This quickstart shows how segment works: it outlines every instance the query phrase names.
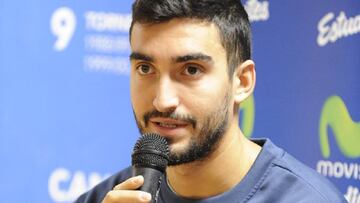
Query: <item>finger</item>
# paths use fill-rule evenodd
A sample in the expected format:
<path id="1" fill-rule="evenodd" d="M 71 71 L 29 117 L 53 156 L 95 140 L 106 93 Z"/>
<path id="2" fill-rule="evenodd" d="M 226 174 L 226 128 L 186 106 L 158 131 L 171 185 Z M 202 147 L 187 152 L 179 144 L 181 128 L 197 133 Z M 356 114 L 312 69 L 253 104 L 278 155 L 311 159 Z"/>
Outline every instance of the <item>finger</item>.
<path id="1" fill-rule="evenodd" d="M 114 187 L 114 190 L 133 190 L 137 189 L 144 184 L 144 180 L 143 176 L 139 175 L 141 176 L 137 176 L 130 178 L 123 182 L 119 184 Z"/>
<path id="2" fill-rule="evenodd" d="M 103 200 L 103 203 L 146 203 L 150 202 L 151 198 L 151 194 L 146 192 L 141 191 L 129 190 L 111 190 L 113 191 L 109 191 Z"/>

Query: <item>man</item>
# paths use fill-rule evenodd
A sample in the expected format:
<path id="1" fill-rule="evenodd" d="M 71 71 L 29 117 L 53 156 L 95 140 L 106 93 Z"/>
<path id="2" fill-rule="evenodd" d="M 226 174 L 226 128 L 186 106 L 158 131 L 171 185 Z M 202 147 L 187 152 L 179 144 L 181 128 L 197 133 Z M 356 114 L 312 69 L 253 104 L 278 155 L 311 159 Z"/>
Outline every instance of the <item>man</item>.
<path id="1" fill-rule="evenodd" d="M 329 182 L 312 170 L 299 162 L 267 139 L 251 140 L 246 139 L 238 126 L 239 106 L 254 90 L 256 76 L 254 63 L 251 59 L 250 27 L 247 15 L 239 0 L 136 0 L 133 5 L 133 19 L 130 31 L 131 56 L 131 97 L 135 117 L 141 133 L 155 132 L 166 138 L 170 144 L 170 161 L 159 193 L 158 202 L 249 202 L 253 203 L 262 202 L 304 202 L 313 203 L 346 202 L 344 198 Z M 126 202 L 149 202 L 151 198 L 150 194 L 137 190 L 144 182 L 143 176 L 131 177 L 130 167 L 111 177 L 80 197 L 76 202 L 101 202 L 105 203 Z"/>

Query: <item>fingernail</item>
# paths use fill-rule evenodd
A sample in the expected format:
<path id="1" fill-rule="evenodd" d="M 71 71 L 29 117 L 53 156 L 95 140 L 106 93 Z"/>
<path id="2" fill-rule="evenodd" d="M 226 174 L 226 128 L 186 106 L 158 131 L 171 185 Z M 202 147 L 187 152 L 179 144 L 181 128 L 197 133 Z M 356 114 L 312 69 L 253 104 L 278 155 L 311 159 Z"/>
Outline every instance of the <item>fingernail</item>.
<path id="1" fill-rule="evenodd" d="M 134 183 L 136 183 L 137 184 L 141 182 L 143 178 L 141 175 L 140 176 L 136 176 L 134 180 L 133 179 Z"/>
<path id="2" fill-rule="evenodd" d="M 151 195 L 148 193 L 144 192 L 143 191 L 140 195 L 141 200 L 146 201 L 150 201 L 151 199 Z"/>

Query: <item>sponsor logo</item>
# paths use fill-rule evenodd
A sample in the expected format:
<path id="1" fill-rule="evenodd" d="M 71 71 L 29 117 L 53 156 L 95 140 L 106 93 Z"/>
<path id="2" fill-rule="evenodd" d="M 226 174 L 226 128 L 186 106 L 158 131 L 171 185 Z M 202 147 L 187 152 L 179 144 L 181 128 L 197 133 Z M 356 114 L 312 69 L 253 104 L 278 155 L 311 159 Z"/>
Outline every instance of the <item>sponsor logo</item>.
<path id="1" fill-rule="evenodd" d="M 83 65 L 83 69 L 88 72 L 106 72 L 115 74 L 128 76 L 130 71 L 129 66 L 128 54 L 130 49 L 130 46 L 128 36 L 128 32 L 131 22 L 131 14 L 127 13 L 124 14 L 120 13 L 97 11 L 87 11 L 83 14 L 85 27 L 84 46 Z M 63 52 L 68 48 L 75 31 L 77 23 L 77 19 L 75 14 L 71 8 L 65 7 L 59 7 L 53 13 L 50 22 L 50 30 L 56 39 L 52 48 L 57 52 Z"/>
<path id="2" fill-rule="evenodd" d="M 359 203 L 360 201 L 360 196 L 359 189 L 353 186 L 349 186 L 347 190 L 347 192 L 345 196 L 345 197 L 348 201 L 350 203 Z"/>
<path id="3" fill-rule="evenodd" d="M 354 163 L 352 163 L 341 162 L 335 161 L 335 162 L 322 160 L 317 163 L 317 171 L 325 176 L 329 177 L 340 178 L 352 179 L 356 180 L 360 180 L 360 164 Z"/>
<path id="4" fill-rule="evenodd" d="M 97 11 L 88 11 L 84 13 L 85 25 L 85 29 L 87 32 L 84 38 L 84 47 L 87 54 L 84 56 L 83 60 L 84 70 L 91 72 L 106 72 L 128 76 L 130 71 L 130 66 L 128 58 L 128 55 L 130 51 L 130 46 L 128 37 L 128 33 L 131 22 L 131 14 L 127 13 L 123 14 L 121 13 L 117 13 Z"/>
<path id="5" fill-rule="evenodd" d="M 107 31 L 110 32 L 122 32 L 127 34 L 129 30 L 131 24 L 131 20 L 132 20 L 131 14 L 125 14 L 108 12 L 94 11 L 89 11 L 84 14 L 86 24 L 86 28 L 87 30 L 91 30 L 99 32 L 103 32 Z"/>
<path id="6" fill-rule="evenodd" d="M 331 153 L 329 145 L 328 134 L 328 127 L 331 129 L 335 137 L 336 143 L 342 153 L 345 157 L 354 159 L 360 157 L 360 148 L 358 147 L 360 143 L 360 122 L 353 121 L 345 104 L 339 96 L 331 96 L 326 100 L 321 112 L 319 128 L 320 146 L 322 154 L 324 158 L 329 158 Z M 360 180 L 360 164 L 336 161 L 324 160 L 318 160 L 316 168 L 317 172 L 327 177 L 339 179 L 344 179 L 358 181 Z M 359 188 L 349 185 L 346 192 L 345 197 L 349 203 L 356 203 L 360 202 L 360 197 Z"/>
<path id="7" fill-rule="evenodd" d="M 330 155 L 330 150 L 328 136 L 328 125 L 332 130 L 337 144 L 339 148 L 344 155 L 349 158 L 356 158 L 360 157 L 360 146 L 359 148 L 360 140 L 360 123 L 353 121 L 348 111 L 346 106 L 340 97 L 336 96 L 332 96 L 327 99 L 324 105 L 321 113 L 319 129 L 320 144 L 322 155 L 327 159 Z"/>
<path id="8" fill-rule="evenodd" d="M 251 22 L 258 21 L 264 21 L 268 20 L 270 16 L 269 7 L 269 2 L 267 1 L 252 0 L 248 0 L 244 5 L 244 7 L 248 14 L 249 18 L 249 19 Z"/>
<path id="9" fill-rule="evenodd" d="M 104 179 L 110 175 L 101 175 L 95 172 L 87 174 L 85 172 L 79 171 L 71 172 L 70 170 L 63 168 L 56 168 L 50 175 L 48 182 L 48 190 L 50 198 L 55 202 L 72 202 L 83 193 L 87 191 L 99 183 Z"/>
<path id="10" fill-rule="evenodd" d="M 244 101 L 240 106 L 240 127 L 242 131 L 246 137 L 251 137 L 253 132 L 255 116 L 255 107 L 254 96 L 252 95 Z"/>
<path id="11" fill-rule="evenodd" d="M 337 17 L 335 19 L 335 14 L 331 12 L 326 14 L 319 22 L 318 25 L 318 29 L 319 33 L 317 39 L 317 44 L 321 47 L 326 45 L 329 43 L 333 43 L 337 41 L 339 39 L 351 36 L 360 33 L 360 15 L 359 15 L 352 17 L 347 17 L 344 11 L 341 11 Z"/>

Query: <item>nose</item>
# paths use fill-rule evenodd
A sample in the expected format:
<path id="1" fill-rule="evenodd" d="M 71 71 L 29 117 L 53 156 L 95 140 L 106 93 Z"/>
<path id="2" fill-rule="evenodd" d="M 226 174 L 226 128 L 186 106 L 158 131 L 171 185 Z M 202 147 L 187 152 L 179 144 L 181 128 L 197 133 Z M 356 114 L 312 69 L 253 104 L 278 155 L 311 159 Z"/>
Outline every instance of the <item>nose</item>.
<path id="1" fill-rule="evenodd" d="M 158 86 L 156 96 L 153 101 L 153 104 L 156 109 L 160 112 L 169 112 L 175 111 L 175 110 L 179 104 L 179 100 L 178 95 L 176 88 L 176 84 L 170 79 L 172 78 L 160 78 Z"/>

